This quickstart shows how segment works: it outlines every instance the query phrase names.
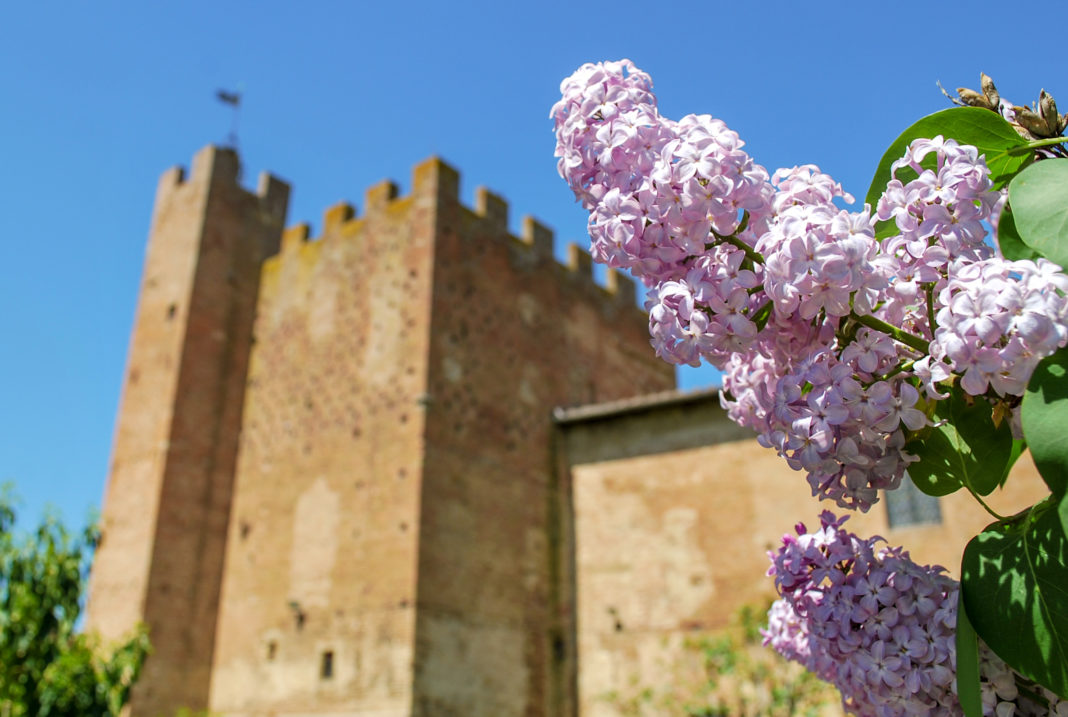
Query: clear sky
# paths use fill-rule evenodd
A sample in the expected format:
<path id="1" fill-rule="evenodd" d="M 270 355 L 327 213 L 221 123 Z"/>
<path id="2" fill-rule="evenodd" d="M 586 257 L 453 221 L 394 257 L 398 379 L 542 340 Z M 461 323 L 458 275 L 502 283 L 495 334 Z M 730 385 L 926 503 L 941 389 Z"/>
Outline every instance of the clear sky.
<path id="1" fill-rule="evenodd" d="M 0 201 L 2 216 L 0 303 L 0 481 L 14 481 L 25 526 L 50 502 L 74 525 L 101 501 L 156 181 L 169 166 L 187 164 L 200 146 L 226 140 L 231 112 L 214 98 L 216 89 L 243 89 L 239 134 L 247 184 L 265 169 L 293 184 L 289 221 L 319 224 L 323 209 L 343 199 L 359 205 L 366 187 L 388 176 L 406 188 L 413 164 L 437 154 L 462 171 L 462 195 L 470 203 L 476 185 L 485 185 L 510 200 L 513 229 L 529 213 L 555 228 L 559 253 L 568 241 L 585 242 L 585 217 L 556 173 L 548 113 L 563 78 L 584 62 L 628 57 L 653 76 L 663 114 L 711 113 L 723 119 L 747 141 L 750 152 L 769 169 L 816 162 L 861 198 L 884 147 L 913 120 L 947 106 L 935 85 L 977 87 L 981 69 L 994 77 L 1004 97 L 1029 104 L 1044 86 L 1068 108 L 1068 60 L 1057 34 L 1045 32 L 1043 15 L 998 2 L 793 3 L 775 2 L 428 3 L 207 2 L 188 0 L 178 3 L 4 3 L 0 8 Z M 682 386 L 708 385 L 716 376 L 708 371 L 685 371 Z"/>

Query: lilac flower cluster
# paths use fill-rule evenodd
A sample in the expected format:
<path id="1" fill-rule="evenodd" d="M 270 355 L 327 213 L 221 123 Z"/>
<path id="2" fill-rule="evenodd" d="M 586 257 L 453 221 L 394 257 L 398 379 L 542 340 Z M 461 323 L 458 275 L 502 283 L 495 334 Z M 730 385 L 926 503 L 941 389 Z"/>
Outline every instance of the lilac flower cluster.
<path id="1" fill-rule="evenodd" d="M 658 135 L 660 129 L 651 79 L 628 60 L 598 64 L 586 64 L 561 83 L 562 98 L 551 110 L 557 136 L 558 171 L 587 209 L 593 209 L 603 197 L 608 188 L 616 187 L 628 192 L 637 186 L 668 137 L 661 139 Z"/>
<path id="2" fill-rule="evenodd" d="M 751 160 L 738 136 L 721 121 L 705 115 L 690 115 L 677 122 L 658 115 L 649 77 L 625 61 L 584 66 L 561 84 L 563 98 L 551 109 L 557 140 L 558 169 L 578 198 L 590 211 L 589 228 L 593 258 L 612 267 L 628 270 L 650 287 L 651 334 L 658 354 L 672 363 L 698 364 L 702 359 L 718 363 L 747 346 L 759 331 L 752 312 L 764 305 L 760 267 L 747 256 L 771 213 L 770 201 L 775 192 L 765 169 Z"/>
<path id="3" fill-rule="evenodd" d="M 944 362 L 944 371 L 961 375 L 961 387 L 971 395 L 983 395 L 990 387 L 999 395 L 1022 395 L 1038 362 L 1068 343 L 1068 279 L 1056 265 L 1046 260 L 1012 262 L 997 257 L 975 262 L 957 262 L 953 264 L 939 294 L 938 325 L 930 351 L 932 359 Z"/>
<path id="4" fill-rule="evenodd" d="M 911 143 L 904 157 L 891 165 L 894 176 L 877 204 L 876 217 L 880 220 L 893 220 L 900 233 L 885 242 L 885 251 L 897 258 L 903 267 L 913 268 L 919 281 L 936 281 L 938 273 L 948 262 L 958 257 L 976 260 L 991 256 L 991 249 L 983 243 L 987 233 L 983 226 L 999 197 L 992 191 L 988 170 L 974 147 L 959 145 L 956 141 L 938 136 L 931 140 L 921 139 Z M 904 167 L 919 175 L 905 185 L 896 175 Z M 933 169 L 924 167 L 933 160 Z"/>
<path id="5" fill-rule="evenodd" d="M 810 321 L 822 312 L 830 317 L 845 317 L 853 311 L 852 300 L 860 301 L 858 311 L 871 314 L 871 302 L 888 283 L 887 262 L 878 259 L 879 246 L 874 237 L 872 222 L 867 212 L 851 213 L 838 209 L 832 202 L 837 196 L 852 201 L 852 197 L 811 164 L 790 170 L 779 170 L 772 179 L 777 191 L 773 201 L 775 214 L 768 231 L 759 238 L 756 248 L 763 256 L 765 264 L 764 287 L 778 314 L 789 317 L 796 311 L 803 320 Z"/>
<path id="6" fill-rule="evenodd" d="M 878 499 L 877 491 L 897 488 L 912 457 L 904 451 L 905 429 L 917 430 L 928 424 L 926 414 L 915 407 L 920 394 L 901 376 L 886 380 L 878 380 L 873 373 L 890 360 L 896 361 L 897 352 L 888 336 L 861 328 L 859 339 L 840 352 L 828 349 L 815 352 L 786 372 L 774 389 L 771 415 L 766 421 L 768 429 L 758 437 L 762 444 L 775 448 L 794 469 L 806 471 L 812 492 L 846 507 L 868 507 Z M 874 365 L 874 370 L 864 371 L 860 364 Z"/>
<path id="7" fill-rule="evenodd" d="M 765 643 L 839 688 L 847 712 L 865 717 L 892 717 L 908 715 L 960 715 L 955 682 L 956 662 L 955 637 L 958 584 L 944 574 L 944 568 L 917 565 L 902 548 L 882 546 L 882 538 L 862 539 L 840 527 L 845 520 L 825 511 L 820 517 L 820 528 L 810 533 L 799 523 L 796 536 L 784 536 L 782 546 L 770 556 L 777 590 L 781 596 L 770 611 Z M 1023 697 L 1016 684 L 1024 681 L 983 645 L 979 662 L 985 715 L 1068 715 L 1068 702 L 1038 687 L 1049 706 L 1041 706 Z"/>
<path id="8" fill-rule="evenodd" d="M 1068 341 L 1067 279 L 1049 262 L 1004 262 L 985 242 L 985 223 L 992 221 L 1004 198 L 992 191 L 988 168 L 976 149 L 942 137 L 915 140 L 892 168 L 892 178 L 875 208 L 851 213 L 835 204 L 854 200 L 837 182 L 811 165 L 778 170 L 771 176 L 745 152 L 739 136 L 713 117 L 691 115 L 676 122 L 659 115 L 650 77 L 627 61 L 585 65 L 561 84 L 563 97 L 552 109 L 561 174 L 590 213 L 591 252 L 596 260 L 631 272 L 646 284 L 651 340 L 657 355 L 670 363 L 698 365 L 704 360 L 725 371 L 722 402 L 732 419 L 757 431 L 761 444 L 774 448 L 796 469 L 806 471 L 813 494 L 847 508 L 866 510 L 878 499 L 878 490 L 897 488 L 914 458 L 907 448 L 910 436 L 929 425 L 934 404 L 956 380 L 972 395 L 1019 395 L 1038 361 Z M 889 226 L 897 233 L 883 239 L 875 233 Z"/>

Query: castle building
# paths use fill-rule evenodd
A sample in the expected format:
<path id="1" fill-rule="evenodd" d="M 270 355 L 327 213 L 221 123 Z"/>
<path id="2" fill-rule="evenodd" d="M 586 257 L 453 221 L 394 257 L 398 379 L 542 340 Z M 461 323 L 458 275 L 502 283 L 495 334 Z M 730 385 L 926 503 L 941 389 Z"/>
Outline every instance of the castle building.
<path id="1" fill-rule="evenodd" d="M 572 246 L 567 267 L 554 260 L 552 232 L 528 216 L 519 238 L 509 235 L 507 203 L 479 188 L 474 211 L 460 204 L 458 172 L 435 158 L 416 166 L 408 196 L 386 181 L 367 190 L 361 215 L 345 203 L 326 210 L 320 235 L 312 240 L 307 224 L 284 229 L 289 186 L 265 174 L 254 193 L 240 187 L 238 157 L 230 150 L 209 147 L 196 154 L 190 173 L 170 169 L 159 184 L 132 338 L 90 591 L 88 626 L 110 639 L 146 622 L 154 650 L 132 695 L 131 717 L 171 717 L 180 707 L 232 716 L 539 717 L 617 715 L 604 695 L 637 679 L 656 679 L 660 664 L 687 634 L 722 627 L 736 607 L 768 595 L 764 553 L 794 522 L 818 512 L 802 477 L 725 418 L 715 391 L 675 392 L 673 368 L 655 358 L 631 281 L 609 270 L 605 289 L 593 280 L 589 256 Z M 898 503 L 898 518 L 878 506 L 851 525 L 912 546 L 919 560 L 950 564 L 985 517 L 970 502 L 952 497 L 933 507 Z M 1005 504 L 1025 502 L 1040 481 L 1012 480 Z"/>

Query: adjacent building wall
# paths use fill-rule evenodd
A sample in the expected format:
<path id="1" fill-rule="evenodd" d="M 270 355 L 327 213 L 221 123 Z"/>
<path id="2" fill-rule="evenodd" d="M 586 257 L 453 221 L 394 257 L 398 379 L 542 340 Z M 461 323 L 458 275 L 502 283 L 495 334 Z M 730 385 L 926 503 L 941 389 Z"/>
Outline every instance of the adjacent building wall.
<path id="1" fill-rule="evenodd" d="M 558 428 L 572 487 L 576 568 L 579 713 L 584 717 L 615 717 L 621 714 L 612 695 L 634 695 L 643 687 L 669 687 L 685 640 L 725 627 L 742 605 L 762 606 L 774 596 L 767 555 L 799 520 L 816 527 L 820 511 L 835 507 L 811 497 L 803 473 L 792 471 L 774 451 L 760 447 L 748 431 L 732 424 L 719 406 L 717 392 L 689 394 L 672 393 L 640 400 L 558 412 Z M 867 514 L 853 513 L 846 527 L 863 536 L 882 535 L 892 544 L 904 545 L 918 563 L 943 565 L 955 576 L 965 543 L 993 519 L 968 495 L 963 490 L 940 500 L 941 523 L 890 528 L 884 503 L 876 504 Z M 1039 500 L 1047 491 L 1027 455 L 1014 470 L 1005 490 L 990 498 L 997 511 L 1008 515 Z"/>

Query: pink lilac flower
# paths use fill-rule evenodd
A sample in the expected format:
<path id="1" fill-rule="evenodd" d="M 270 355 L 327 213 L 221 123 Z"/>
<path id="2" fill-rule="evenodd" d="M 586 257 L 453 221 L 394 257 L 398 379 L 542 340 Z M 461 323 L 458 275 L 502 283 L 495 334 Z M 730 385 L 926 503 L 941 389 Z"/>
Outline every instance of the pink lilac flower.
<path id="1" fill-rule="evenodd" d="M 941 362 L 947 370 L 961 376 L 961 387 L 971 395 L 982 395 L 990 388 L 999 395 L 1022 395 L 1037 363 L 1068 342 L 1068 280 L 1057 265 L 1045 259 L 1010 261 L 995 257 L 977 262 L 958 261 L 951 265 L 948 277 L 938 294 L 937 327 L 930 351 L 932 362 Z"/>
<path id="2" fill-rule="evenodd" d="M 811 533 L 800 523 L 795 535 L 784 536 L 780 549 L 769 554 L 779 598 L 771 607 L 764 643 L 839 688 L 845 710 L 853 715 L 887 717 L 914 715 L 961 715 L 955 684 L 956 653 L 955 634 L 959 586 L 941 567 L 916 564 L 902 548 L 884 546 L 881 537 L 864 539 L 841 528 L 845 520 L 825 511 L 820 517 L 820 527 Z M 1068 711 L 1068 702 L 1024 680 L 981 643 L 980 676 L 984 715 L 1061 715 Z M 1026 683 L 1030 692 L 1039 692 L 1049 706 L 1029 701 L 1017 686 Z"/>
<path id="3" fill-rule="evenodd" d="M 788 315 L 799 309 L 802 319 L 811 320 L 821 312 L 832 317 L 847 316 L 856 309 L 855 303 L 871 304 L 865 299 L 888 286 L 887 264 L 876 259 L 879 248 L 867 213 L 850 214 L 829 204 L 791 204 L 780 211 L 757 244 L 757 249 L 765 258 L 765 292 L 773 299 L 776 312 Z"/>
<path id="4" fill-rule="evenodd" d="M 684 278 L 660 283 L 647 299 L 646 308 L 650 317 L 650 332 L 657 355 L 671 363 L 697 365 L 703 359 L 714 365 L 723 365 L 732 354 L 745 350 L 759 332 L 750 317 L 753 309 L 762 302 L 761 296 L 748 293 L 758 284 L 757 275 L 751 270 L 741 268 L 743 253 L 731 245 L 721 245 L 693 265 Z"/>
<path id="5" fill-rule="evenodd" d="M 904 157 L 891 165 L 894 175 L 876 206 L 875 218 L 881 221 L 893 221 L 900 233 L 883 241 L 883 251 L 897 260 L 900 271 L 910 268 L 926 282 L 936 278 L 932 270 L 943 270 L 947 263 L 959 258 L 978 260 L 992 256 L 992 250 L 984 242 L 986 231 L 982 222 L 989 221 L 1000 196 L 991 190 L 988 169 L 975 148 L 938 136 L 932 139 L 917 139 L 911 143 Z M 904 184 L 896 175 L 906 167 L 917 174 L 916 178 Z"/>
<path id="6" fill-rule="evenodd" d="M 613 186 L 628 192 L 633 191 L 663 146 L 672 136 L 671 123 L 664 122 L 657 114 L 651 79 L 628 60 L 615 62 L 586 64 L 561 83 L 562 98 L 551 109 L 557 141 L 558 171 L 587 209 L 592 209 L 600 198 Z"/>
<path id="7" fill-rule="evenodd" d="M 1066 278 L 1049 262 L 1029 265 L 994 260 L 983 228 L 1004 199 L 990 189 L 989 171 L 975 149 L 941 137 L 914 140 L 893 168 L 893 177 L 874 211 L 847 212 L 834 203 L 853 200 L 838 183 L 811 164 L 777 171 L 771 176 L 746 153 L 740 138 L 721 121 L 705 115 L 690 115 L 676 122 L 659 115 L 650 77 L 625 60 L 584 66 L 562 84 L 563 98 L 552 108 L 560 172 L 590 212 L 591 253 L 597 261 L 632 273 L 649 287 L 650 337 L 656 354 L 671 363 L 694 365 L 707 362 L 726 371 L 721 401 L 731 418 L 756 430 L 759 442 L 780 452 L 795 469 L 805 472 L 813 494 L 848 508 L 867 510 L 884 490 L 897 488 L 914 456 L 906 449 L 911 435 L 926 426 L 928 402 L 944 399 L 953 380 L 972 393 L 1020 394 L 1038 360 L 1066 343 Z M 876 220 L 893 225 L 898 234 L 876 240 Z"/>

